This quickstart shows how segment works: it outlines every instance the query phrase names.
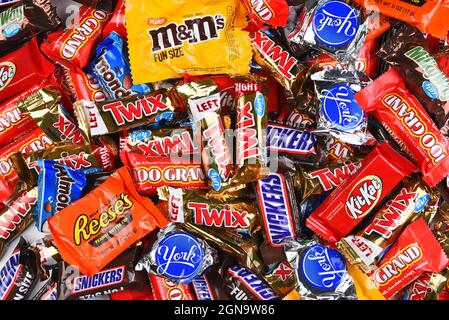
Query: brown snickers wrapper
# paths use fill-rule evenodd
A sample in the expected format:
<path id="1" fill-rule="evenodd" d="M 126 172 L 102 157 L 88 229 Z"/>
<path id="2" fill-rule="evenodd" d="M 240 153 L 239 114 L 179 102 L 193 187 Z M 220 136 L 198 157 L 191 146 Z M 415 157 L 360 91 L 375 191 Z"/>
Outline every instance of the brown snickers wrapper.
<path id="1" fill-rule="evenodd" d="M 73 299 L 83 300 L 129 289 L 140 290 L 149 284 L 146 272 L 139 271 L 135 271 L 134 267 L 140 256 L 142 246 L 138 245 L 128 249 L 117 257 L 102 270 L 90 277 L 81 273 L 77 267 L 62 262 L 59 269 L 58 280 L 58 300 L 75 300 Z"/>
<path id="2" fill-rule="evenodd" d="M 414 27 L 404 23 L 393 35 L 390 39 L 385 42 L 378 53 L 380 57 L 395 67 L 401 74 L 407 86 L 415 95 L 443 133 L 449 134 L 449 79 L 440 68 L 427 44 L 425 37 L 419 30 Z"/>
<path id="3" fill-rule="evenodd" d="M 368 273 L 374 270 L 384 250 L 396 240 L 407 225 L 419 218 L 423 216 L 426 221 L 430 221 L 436 213 L 436 206 L 440 197 L 435 193 L 431 191 L 427 185 L 420 181 L 419 176 L 412 176 L 412 178 L 407 179 L 403 185 L 377 213 L 371 223 L 365 228 L 354 235 L 348 236 L 337 242 L 337 246 L 351 264 L 356 264 L 364 271 Z"/>
<path id="4" fill-rule="evenodd" d="M 253 76 L 254 77 L 235 78 L 235 91 L 237 99 L 236 112 L 237 110 L 236 127 L 236 157 L 235 172 L 232 178 L 232 185 L 244 184 L 256 181 L 260 179 L 268 176 L 269 172 L 266 155 L 268 116 L 268 89 L 264 83 L 265 78 Z"/>
<path id="5" fill-rule="evenodd" d="M 177 223 L 187 223 L 201 227 L 205 227 L 218 228 L 217 232 L 222 232 L 225 230 L 237 231 L 247 235 L 251 235 L 261 229 L 257 204 L 253 203 L 247 203 L 239 199 L 221 201 L 214 198 L 207 198 L 207 194 L 199 191 L 165 186 L 158 188 L 159 199 L 164 200 L 168 200 L 168 213 L 171 221 Z"/>

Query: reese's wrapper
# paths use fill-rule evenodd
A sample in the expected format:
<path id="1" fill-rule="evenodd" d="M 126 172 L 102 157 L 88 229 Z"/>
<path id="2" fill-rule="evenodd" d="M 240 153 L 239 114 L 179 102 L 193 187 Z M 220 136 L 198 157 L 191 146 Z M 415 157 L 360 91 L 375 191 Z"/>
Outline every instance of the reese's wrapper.
<path id="1" fill-rule="evenodd" d="M 266 150 L 267 140 L 266 130 L 268 123 L 268 89 L 263 83 L 263 78 L 241 78 L 236 80 L 235 89 L 237 100 L 237 104 L 236 109 L 237 113 L 236 122 L 237 129 L 236 136 L 236 157 L 235 172 L 232 177 L 232 185 L 244 184 L 259 180 L 264 177 L 268 176 L 269 172 L 267 165 L 267 154 Z"/>
<path id="2" fill-rule="evenodd" d="M 109 177 L 105 182 L 82 198 L 64 209 L 48 220 L 49 228 L 62 257 L 67 263 L 77 266 L 84 275 L 92 276 L 103 268 L 129 246 L 155 229 L 166 225 L 167 221 L 150 199 L 140 196 L 135 189 L 132 179 L 126 167 L 122 167 Z"/>
<path id="3" fill-rule="evenodd" d="M 303 15 L 299 21 L 297 29 L 289 35 L 289 40 L 295 43 L 302 43 L 329 54 L 345 65 L 350 61 L 356 59 L 367 35 L 368 25 L 368 20 L 364 8 L 356 8 L 351 4 L 344 1 L 336 0 L 307 0 L 303 8 Z"/>
<path id="4" fill-rule="evenodd" d="M 408 180 L 405 184 L 376 214 L 373 220 L 367 227 L 355 234 L 344 238 L 337 243 L 338 248 L 348 259 L 350 263 L 357 264 L 367 273 L 375 268 L 375 266 L 382 254 L 399 236 L 404 228 L 412 221 L 423 216 L 427 206 L 431 201 L 431 192 L 427 186 L 416 178 L 412 180 Z"/>
<path id="5" fill-rule="evenodd" d="M 254 55 L 256 62 L 264 68 L 272 77 L 278 81 L 287 92 L 290 97 L 294 98 L 300 93 L 307 73 L 307 68 L 299 62 L 293 54 L 281 44 L 279 40 L 270 31 L 257 31 L 251 34 L 251 43 L 253 47 Z"/>
<path id="6" fill-rule="evenodd" d="M 162 89 L 145 95 L 128 97 L 124 99 L 108 101 L 97 103 L 85 100 L 79 102 L 74 105 L 75 112 L 81 127 L 89 132 L 90 136 L 97 136 L 107 134 L 142 125 L 166 120 L 168 118 L 172 119 L 175 113 L 180 111 L 180 106 L 175 91 L 171 90 Z"/>
<path id="7" fill-rule="evenodd" d="M 267 283 L 251 271 L 240 265 L 235 265 L 227 270 L 225 281 L 225 291 L 231 300 L 276 300 L 280 298 Z"/>
<path id="8" fill-rule="evenodd" d="M 335 242 L 348 235 L 382 200 L 403 179 L 418 170 L 413 164 L 394 150 L 386 141 L 376 146 L 367 157 L 362 161 L 362 168 L 358 170 L 356 174 L 346 180 L 335 189 L 307 219 L 307 227 L 328 241 Z"/>
<path id="9" fill-rule="evenodd" d="M 37 201 L 37 188 L 34 188 L 29 191 L 23 191 L 15 198 L 9 201 L 6 206 L 0 209 L 0 256 L 2 256 L 5 247 L 29 226 L 33 221 L 33 211 Z"/>
<path id="10" fill-rule="evenodd" d="M 449 261 L 444 251 L 430 230 L 424 219 L 420 218 L 407 227 L 395 243 L 382 258 L 377 269 L 369 275 L 370 277 L 377 286 L 379 290 L 387 299 L 392 297 L 425 272 L 433 272 L 438 273 L 448 267 Z"/>
<path id="11" fill-rule="evenodd" d="M 47 160 L 39 159 L 38 164 L 40 168 L 38 184 L 38 197 L 34 212 L 36 220 L 36 226 L 39 231 L 47 230 L 45 223 L 49 217 L 53 216 L 77 200 L 82 197 L 84 189 L 87 183 L 86 177 L 82 171 L 72 169 L 53 160 Z"/>
<path id="12" fill-rule="evenodd" d="M 192 3 L 186 0 L 178 1 L 166 1 L 162 2 L 126 0 L 126 26 L 128 37 L 129 51 L 132 75 L 135 84 L 152 82 L 179 77 L 186 73 L 193 75 L 208 74 L 245 74 L 249 72 L 249 65 L 251 58 L 251 50 L 248 34 L 241 29 L 246 26 L 245 13 L 240 7 L 240 0 L 200 0 Z"/>
<path id="13" fill-rule="evenodd" d="M 85 300 L 100 296 L 122 291 L 126 289 L 132 289 L 136 290 L 143 289 L 148 283 L 146 272 L 139 271 L 135 271 L 134 268 L 139 258 L 141 251 L 141 246 L 132 246 L 117 257 L 100 271 L 91 276 L 87 276 L 81 273 L 77 267 L 62 262 L 58 269 L 58 300 Z"/>
<path id="14" fill-rule="evenodd" d="M 425 110 L 414 95 L 405 85 L 403 78 L 395 68 L 390 68 L 389 70 L 355 95 L 356 100 L 365 111 L 372 114 L 383 125 L 398 144 L 411 158 L 420 169 L 423 174 L 423 179 L 429 186 L 434 187 L 446 176 L 449 171 L 449 143 L 446 138 L 437 127 Z"/>
<path id="15" fill-rule="evenodd" d="M 381 2 L 376 0 L 354 0 L 354 2 L 358 3 L 371 10 L 378 11 L 385 15 L 408 23 L 417 27 L 422 32 L 428 33 L 435 37 L 441 39 L 445 38 L 449 29 L 449 22 L 447 18 L 449 14 L 449 1 L 445 0 L 428 0 L 406 1 L 401 1 L 399 5 L 395 0 L 389 0 Z"/>
<path id="16" fill-rule="evenodd" d="M 178 223 L 188 223 L 199 226 L 203 226 L 233 230 L 249 235 L 259 230 L 261 226 L 258 215 L 258 209 L 256 204 L 248 203 L 240 199 L 222 201 L 212 198 L 208 198 L 206 193 L 193 190 L 169 187 L 163 187 L 158 190 L 160 198 L 169 200 L 169 208 L 168 213 L 171 221 Z"/>
<path id="17" fill-rule="evenodd" d="M 348 272 L 344 258 L 339 251 L 319 244 L 315 241 L 308 241 L 301 243 L 289 240 L 286 244 L 285 248 L 287 259 L 295 270 L 297 285 L 296 289 L 301 296 L 301 300 L 330 300 L 345 299 L 349 300 L 356 299 L 355 288 L 351 277 Z"/>
<path id="18" fill-rule="evenodd" d="M 55 30 L 60 26 L 61 21 L 56 12 L 56 7 L 52 4 L 50 0 L 24 0 L 16 4 L 0 11 L 0 53 L 2 54 L 18 45 L 21 42 L 30 38 L 35 34 Z"/>
<path id="19" fill-rule="evenodd" d="M 396 68 L 400 72 L 407 87 L 418 99 L 429 114 L 436 122 L 439 128 L 445 128 L 446 132 L 449 130 L 449 79 L 441 69 L 430 51 L 429 46 L 424 35 L 415 28 L 409 25 L 403 24 L 382 46 L 378 54 L 383 59 Z"/>
<path id="20" fill-rule="evenodd" d="M 18 245 L 7 259 L 5 263 L 0 270 L 0 300 L 26 300 L 34 288 L 38 280 L 38 268 L 39 270 L 37 253 L 29 248 L 29 243 L 24 238 L 20 238 Z"/>

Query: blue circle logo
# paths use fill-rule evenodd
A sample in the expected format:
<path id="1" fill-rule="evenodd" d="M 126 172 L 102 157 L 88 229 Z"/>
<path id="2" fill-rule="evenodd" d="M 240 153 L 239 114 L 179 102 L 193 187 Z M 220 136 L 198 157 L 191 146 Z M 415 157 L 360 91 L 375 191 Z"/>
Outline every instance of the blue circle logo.
<path id="1" fill-rule="evenodd" d="M 3 31 L 3 35 L 7 38 L 10 38 L 15 36 L 20 32 L 21 28 L 20 29 L 20 24 L 19 24 L 16 23 L 8 25 Z"/>
<path id="2" fill-rule="evenodd" d="M 155 258 L 158 274 L 174 279 L 185 280 L 195 278 L 201 270 L 202 262 L 204 257 L 204 253 L 198 239 L 188 233 L 179 231 L 170 234 L 160 241 L 156 250 Z"/>
<path id="3" fill-rule="evenodd" d="M 347 273 L 345 262 L 343 256 L 338 251 L 319 245 L 313 245 L 304 252 L 301 258 L 301 276 L 311 287 L 324 291 L 333 291 L 338 287 L 344 277 Z"/>
<path id="4" fill-rule="evenodd" d="M 217 170 L 213 169 L 209 169 L 208 174 L 208 176 L 211 181 L 212 188 L 217 191 L 219 191 L 221 187 L 222 183 L 222 179 L 221 179 L 220 175 Z"/>
<path id="5" fill-rule="evenodd" d="M 331 123 L 333 127 L 341 131 L 349 131 L 357 129 L 361 125 L 366 115 L 354 97 L 355 91 L 348 86 L 342 84 L 338 84 L 322 91 L 322 112 L 325 120 Z"/>
<path id="6" fill-rule="evenodd" d="M 437 99 L 438 97 L 438 91 L 436 87 L 429 81 L 424 81 L 422 85 L 423 89 L 427 96 L 431 98 L 432 99 Z"/>
<path id="7" fill-rule="evenodd" d="M 313 18 L 312 25 L 313 31 L 317 38 L 326 45 L 334 47 L 346 45 L 354 39 L 360 26 L 360 12 L 351 6 L 341 1 L 329 1 L 318 7 Z"/>

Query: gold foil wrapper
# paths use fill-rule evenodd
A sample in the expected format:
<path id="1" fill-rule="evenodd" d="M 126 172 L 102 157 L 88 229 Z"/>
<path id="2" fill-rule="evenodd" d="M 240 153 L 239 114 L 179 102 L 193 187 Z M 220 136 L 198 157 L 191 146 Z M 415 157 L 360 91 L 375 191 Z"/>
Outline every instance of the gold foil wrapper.
<path id="1" fill-rule="evenodd" d="M 279 296 L 284 297 L 288 295 L 291 291 L 295 289 L 297 279 L 294 270 L 288 261 L 283 261 L 275 266 L 270 272 L 264 274 L 263 278 L 270 286 Z"/>

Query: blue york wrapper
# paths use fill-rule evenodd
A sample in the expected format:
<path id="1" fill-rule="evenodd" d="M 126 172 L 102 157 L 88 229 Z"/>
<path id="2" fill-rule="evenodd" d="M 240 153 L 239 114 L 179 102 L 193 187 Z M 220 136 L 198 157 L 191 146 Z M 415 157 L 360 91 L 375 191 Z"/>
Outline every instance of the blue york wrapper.
<path id="1" fill-rule="evenodd" d="M 124 44 L 124 40 L 120 35 L 115 32 L 111 32 L 97 47 L 95 57 L 86 68 L 86 72 L 93 73 L 107 95 L 109 100 L 118 99 L 134 95 L 149 93 L 153 91 L 151 86 L 145 84 L 133 85 L 129 63 Z"/>
<path id="2" fill-rule="evenodd" d="M 86 186 L 86 176 L 82 171 L 74 170 L 64 165 L 52 160 L 45 160 L 39 159 L 38 162 L 40 169 L 38 181 L 38 194 L 37 203 L 34 212 L 37 227 L 39 231 L 43 231 L 43 227 L 46 220 L 75 201 L 81 198 L 83 190 Z"/>

